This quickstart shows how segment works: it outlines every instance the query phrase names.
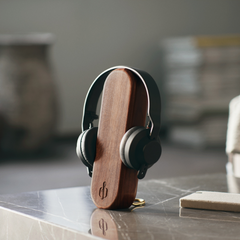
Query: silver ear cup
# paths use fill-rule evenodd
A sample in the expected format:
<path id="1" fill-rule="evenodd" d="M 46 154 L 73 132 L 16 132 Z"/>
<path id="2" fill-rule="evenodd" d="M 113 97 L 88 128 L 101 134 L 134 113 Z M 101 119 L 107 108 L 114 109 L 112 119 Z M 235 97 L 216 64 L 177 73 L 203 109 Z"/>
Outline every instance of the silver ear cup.
<path id="1" fill-rule="evenodd" d="M 127 163 L 127 165 L 134 169 L 139 170 L 144 163 L 145 165 L 145 162 L 143 152 L 143 148 L 145 144 L 149 141 L 149 130 L 144 128 L 145 127 L 137 127 L 128 138 L 125 145 L 124 152 L 125 160 Z"/>
<path id="2" fill-rule="evenodd" d="M 81 145 L 81 141 L 82 135 L 83 135 L 85 131 L 84 132 L 80 134 L 77 140 L 76 148 L 76 152 L 79 159 L 82 160 Z"/>
<path id="3" fill-rule="evenodd" d="M 81 134 L 80 135 L 77 142 L 76 151 L 78 156 L 83 163 L 85 165 L 90 168 L 92 168 L 95 157 L 96 151 L 96 147 L 97 131 L 98 129 L 99 128 L 95 127 L 85 131 Z"/>
<path id="4" fill-rule="evenodd" d="M 149 129 L 145 129 L 144 127 L 133 127 L 125 133 L 124 137 L 122 139 L 120 146 L 120 155 L 123 162 L 127 167 L 132 168 L 138 170 L 143 166 L 145 166 L 148 168 L 158 161 L 161 155 L 161 149 L 160 140 L 158 136 L 157 139 L 150 140 L 149 133 Z"/>
<path id="5" fill-rule="evenodd" d="M 127 141 L 129 137 L 135 130 L 139 128 L 140 127 L 134 127 L 132 128 L 131 128 L 126 132 L 122 138 L 121 143 L 120 141 L 120 146 L 119 150 L 121 159 L 125 166 L 129 167 L 130 168 L 134 168 L 128 164 L 125 158 L 125 146 Z"/>

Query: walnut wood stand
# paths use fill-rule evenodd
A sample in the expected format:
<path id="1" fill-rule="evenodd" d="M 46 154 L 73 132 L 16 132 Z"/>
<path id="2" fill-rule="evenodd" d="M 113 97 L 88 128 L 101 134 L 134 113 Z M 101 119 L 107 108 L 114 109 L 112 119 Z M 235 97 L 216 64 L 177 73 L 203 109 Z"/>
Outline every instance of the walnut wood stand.
<path id="1" fill-rule="evenodd" d="M 119 148 L 121 140 L 127 130 L 134 126 L 144 126 L 147 112 L 147 97 L 145 88 L 140 79 L 127 69 L 116 69 L 110 73 L 105 82 L 102 98 L 96 147 L 96 154 L 93 171 L 91 187 L 91 194 L 93 201 L 98 208 L 109 209 L 118 209 L 130 207 L 136 197 L 138 180 L 136 170 L 128 168 L 123 164 L 120 157 Z"/>

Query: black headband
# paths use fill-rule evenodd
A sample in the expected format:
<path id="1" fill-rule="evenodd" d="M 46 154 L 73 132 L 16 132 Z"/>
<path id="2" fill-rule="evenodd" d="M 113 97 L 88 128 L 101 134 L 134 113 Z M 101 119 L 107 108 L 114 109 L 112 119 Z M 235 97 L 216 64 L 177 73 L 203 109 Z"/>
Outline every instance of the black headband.
<path id="1" fill-rule="evenodd" d="M 133 73 L 139 78 L 140 78 L 146 90 L 148 101 L 148 116 L 151 123 L 150 137 L 155 139 L 158 135 L 160 130 L 160 126 L 161 100 L 159 91 L 156 83 L 150 75 L 144 71 L 124 66 L 116 66 L 106 70 L 99 75 L 94 81 L 90 87 L 86 96 L 83 110 L 82 125 L 82 132 L 88 129 L 93 126 L 92 122 L 99 117 L 96 114 L 97 103 L 102 91 L 105 81 L 107 77 L 113 70 L 118 69 L 125 69 L 129 70 Z"/>

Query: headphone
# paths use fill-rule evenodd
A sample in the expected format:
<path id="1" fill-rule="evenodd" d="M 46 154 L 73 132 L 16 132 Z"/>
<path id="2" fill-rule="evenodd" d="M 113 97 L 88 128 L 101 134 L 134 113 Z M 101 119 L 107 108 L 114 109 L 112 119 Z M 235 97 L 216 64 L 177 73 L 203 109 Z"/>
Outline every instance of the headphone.
<path id="1" fill-rule="evenodd" d="M 82 126 L 82 132 L 78 138 L 76 149 L 77 155 L 86 166 L 90 177 L 92 176 L 93 166 L 95 158 L 97 134 L 98 128 L 93 126 L 93 121 L 99 117 L 96 114 L 97 103 L 103 88 L 106 78 L 113 70 L 121 68 L 122 69 L 126 69 L 130 71 L 141 80 L 145 88 L 147 94 L 148 104 L 147 114 L 148 114 L 149 121 L 146 128 L 141 126 L 136 126 L 129 129 L 124 135 L 121 141 L 119 149 L 120 156 L 123 163 L 127 167 L 138 171 L 138 178 L 141 179 L 145 176 L 147 169 L 159 160 L 162 152 L 159 135 L 160 127 L 161 99 L 157 84 L 151 76 L 147 73 L 145 71 L 139 70 L 125 66 L 115 66 L 104 71 L 96 78 L 90 87 L 86 96 L 83 109 Z"/>

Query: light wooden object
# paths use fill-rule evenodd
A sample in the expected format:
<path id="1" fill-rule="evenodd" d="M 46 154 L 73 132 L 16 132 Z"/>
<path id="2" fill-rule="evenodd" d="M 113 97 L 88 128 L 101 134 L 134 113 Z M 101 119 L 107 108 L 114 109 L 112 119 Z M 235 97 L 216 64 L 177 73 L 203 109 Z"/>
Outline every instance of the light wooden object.
<path id="1" fill-rule="evenodd" d="M 240 212 L 240 194 L 230 193 L 217 192 L 205 191 L 200 191 L 184 197 L 179 200 L 180 202 L 180 207 L 191 208 L 201 209 L 216 210 L 225 211 Z"/>
<path id="2" fill-rule="evenodd" d="M 96 155 L 94 163 L 91 187 L 91 193 L 93 201 L 98 208 L 111 209 L 128 208 L 134 200 L 136 195 L 138 182 L 136 170 L 128 168 L 123 164 L 120 157 L 119 148 L 121 140 L 127 130 L 134 126 L 144 126 L 145 124 L 147 109 L 147 95 L 143 84 L 140 79 L 139 79 L 128 70 L 124 69 L 116 69 L 110 73 L 106 80 L 103 91 L 96 147 Z"/>

